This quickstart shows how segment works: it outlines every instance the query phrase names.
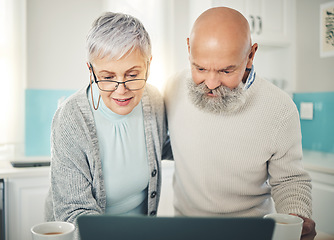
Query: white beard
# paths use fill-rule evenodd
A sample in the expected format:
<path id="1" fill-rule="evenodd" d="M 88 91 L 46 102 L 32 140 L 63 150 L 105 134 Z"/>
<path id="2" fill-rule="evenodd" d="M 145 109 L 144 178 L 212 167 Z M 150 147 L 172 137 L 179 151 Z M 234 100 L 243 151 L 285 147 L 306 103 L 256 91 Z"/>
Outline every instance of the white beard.
<path id="1" fill-rule="evenodd" d="M 192 78 L 187 78 L 187 84 L 189 92 L 189 96 L 194 105 L 200 109 L 204 111 L 216 114 L 227 113 L 233 112 L 238 110 L 239 108 L 245 104 L 247 96 L 246 91 L 244 88 L 245 83 L 241 82 L 236 88 L 232 89 L 221 85 L 212 91 L 215 97 L 211 97 L 207 95 L 211 90 L 206 86 L 204 82 L 198 85 L 193 82 Z"/>

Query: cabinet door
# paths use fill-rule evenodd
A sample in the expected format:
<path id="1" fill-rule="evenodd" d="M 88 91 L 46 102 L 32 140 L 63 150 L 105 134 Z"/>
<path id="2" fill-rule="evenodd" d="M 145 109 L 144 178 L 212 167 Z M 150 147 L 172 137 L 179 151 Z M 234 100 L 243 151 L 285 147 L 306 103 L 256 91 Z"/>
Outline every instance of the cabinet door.
<path id="1" fill-rule="evenodd" d="M 317 230 L 323 232 L 325 232 L 329 234 L 334 235 L 333 223 L 334 221 L 334 211 L 333 207 L 334 199 L 334 186 L 329 185 L 317 182 L 313 182 L 313 218 L 317 225 Z"/>
<path id="2" fill-rule="evenodd" d="M 262 11 L 263 13 L 262 5 L 262 1 L 260 0 L 253 0 L 249 1 L 246 0 L 245 2 L 245 6 L 246 12 L 244 15 L 247 19 L 249 23 L 250 27 L 251 35 L 252 33 L 252 38 L 256 37 L 263 34 L 263 22 Z"/>
<path id="3" fill-rule="evenodd" d="M 312 179 L 312 190 L 313 212 L 313 218 L 316 223 L 316 229 L 320 232 L 324 232 L 331 235 L 334 235 L 333 223 L 334 221 L 334 210 L 333 206 L 334 200 L 334 175 L 332 174 L 316 172 L 317 171 L 308 171 Z"/>
<path id="4" fill-rule="evenodd" d="M 269 43 L 284 44 L 289 43 L 289 31 L 288 24 L 292 22 L 292 18 L 290 13 L 292 6 L 292 0 L 258 0 L 255 2 L 259 5 L 253 5 L 249 6 L 250 10 L 250 14 L 254 14 L 256 20 L 258 29 L 254 32 L 255 36 L 254 37 L 261 41 Z M 246 1 L 249 3 L 254 1 Z"/>
<path id="5" fill-rule="evenodd" d="M 28 240 L 32 239 L 30 229 L 34 224 L 40 223 L 44 221 L 44 204 L 45 200 L 49 187 L 49 178 L 47 176 L 43 177 L 17 178 L 8 179 L 6 184 L 7 192 L 6 203 L 7 227 L 7 240 L 16 240 L 21 239 Z"/>
<path id="6" fill-rule="evenodd" d="M 249 23 L 253 41 L 263 45 L 274 46 L 282 46 L 286 45 L 290 43 L 290 36 L 289 32 L 290 30 L 289 26 L 292 22 L 292 12 L 293 0 L 223 0 L 212 0 L 212 6 L 214 7 L 223 6 L 232 8 L 237 10 L 243 14 Z"/>

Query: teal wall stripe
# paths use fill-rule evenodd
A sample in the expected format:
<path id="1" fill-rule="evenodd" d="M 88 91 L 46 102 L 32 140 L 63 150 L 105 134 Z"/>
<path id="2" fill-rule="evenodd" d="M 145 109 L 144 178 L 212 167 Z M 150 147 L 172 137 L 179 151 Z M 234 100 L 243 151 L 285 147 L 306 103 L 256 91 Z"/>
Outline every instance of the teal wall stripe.
<path id="1" fill-rule="evenodd" d="M 334 99 L 334 92 L 317 92 L 313 93 L 297 93 L 293 94 L 293 99 L 299 111 L 300 111 L 300 102 L 313 102 L 313 120 L 305 120 L 301 119 L 302 142 L 304 150 L 305 149 L 324 152 L 334 153 Z"/>
<path id="2" fill-rule="evenodd" d="M 73 94 L 76 90 L 56 90 L 34 89 L 27 89 L 25 93 L 25 156 L 50 156 L 50 129 L 53 116 L 57 108 L 59 100 L 67 97 Z M 299 111 L 301 102 L 313 102 L 314 106 L 314 115 L 313 120 L 301 120 L 302 142 L 304 150 L 305 149 L 317 151 L 334 153 L 334 92 L 317 92 L 313 93 L 293 93 L 293 99 Z"/>
<path id="3" fill-rule="evenodd" d="M 75 92 L 74 90 L 56 90 L 34 89 L 26 89 L 25 94 L 25 156 L 50 156 L 50 132 L 52 119 L 56 110 L 58 106 L 58 101 L 63 100 Z"/>

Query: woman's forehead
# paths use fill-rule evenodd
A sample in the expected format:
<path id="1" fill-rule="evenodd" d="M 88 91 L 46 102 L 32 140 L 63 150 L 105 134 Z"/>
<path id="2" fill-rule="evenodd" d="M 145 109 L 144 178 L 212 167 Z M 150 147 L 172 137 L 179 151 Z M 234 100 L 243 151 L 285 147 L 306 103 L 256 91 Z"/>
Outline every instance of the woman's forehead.
<path id="1" fill-rule="evenodd" d="M 99 71 L 120 72 L 128 71 L 132 69 L 141 69 L 146 68 L 146 60 L 138 50 L 136 50 L 132 52 L 125 56 L 120 59 L 115 60 L 107 57 L 101 58 L 95 58 L 92 62 L 92 64 L 94 68 L 94 70 Z"/>

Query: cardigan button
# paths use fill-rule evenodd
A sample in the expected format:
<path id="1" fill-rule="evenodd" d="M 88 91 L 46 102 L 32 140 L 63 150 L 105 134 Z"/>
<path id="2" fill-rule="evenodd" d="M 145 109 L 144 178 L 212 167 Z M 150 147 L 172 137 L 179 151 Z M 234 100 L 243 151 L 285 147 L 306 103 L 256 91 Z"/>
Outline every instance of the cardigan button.
<path id="1" fill-rule="evenodd" d="M 155 191 L 152 192 L 150 197 L 153 198 L 156 196 L 157 192 Z"/>
<path id="2" fill-rule="evenodd" d="M 156 211 L 151 211 L 150 214 L 150 216 L 155 216 L 156 215 Z"/>
<path id="3" fill-rule="evenodd" d="M 151 174 L 152 177 L 155 177 L 157 175 L 157 171 L 158 170 L 154 169 Z"/>

